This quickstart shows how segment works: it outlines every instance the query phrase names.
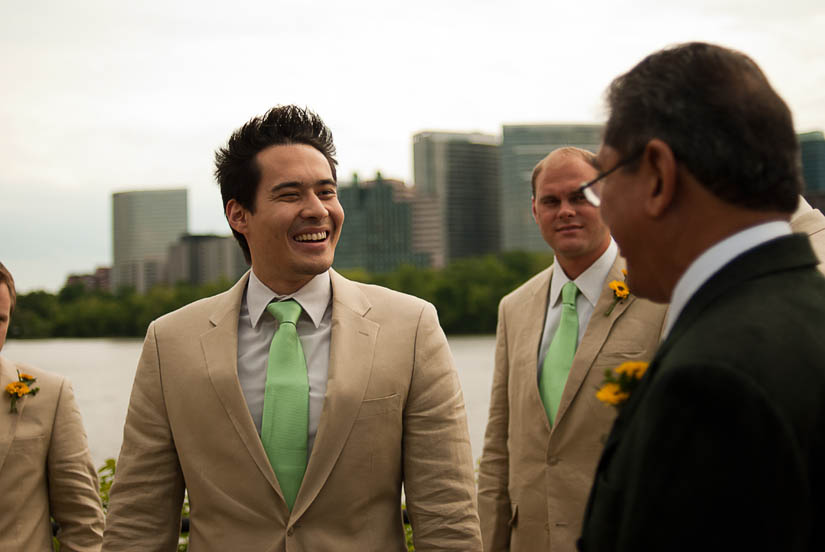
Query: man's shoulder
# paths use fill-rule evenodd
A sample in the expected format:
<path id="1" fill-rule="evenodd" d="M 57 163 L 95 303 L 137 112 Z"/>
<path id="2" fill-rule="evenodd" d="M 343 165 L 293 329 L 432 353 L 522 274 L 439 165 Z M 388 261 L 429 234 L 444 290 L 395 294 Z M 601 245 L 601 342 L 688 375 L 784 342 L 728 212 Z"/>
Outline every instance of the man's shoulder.
<path id="1" fill-rule="evenodd" d="M 244 278 L 231 288 L 215 295 L 199 299 L 161 316 L 153 322 L 156 328 L 183 327 L 201 323 L 206 323 L 211 319 L 221 316 L 223 311 L 230 310 L 240 306 L 240 301 L 243 295 L 243 289 L 238 287 L 246 284 Z"/>
<path id="2" fill-rule="evenodd" d="M 406 313 L 414 312 L 418 313 L 426 307 L 432 305 L 427 301 L 418 297 L 382 286 L 373 284 L 368 284 L 350 280 L 345 280 L 350 285 L 359 291 L 370 302 L 372 310 L 393 312 L 400 316 Z"/>
<path id="3" fill-rule="evenodd" d="M 502 298 L 501 303 L 506 307 L 526 301 L 533 301 L 536 293 L 540 292 L 544 288 L 548 288 L 550 279 L 552 274 L 553 265 L 552 264 L 545 269 L 541 271 L 532 277 Z"/>
<path id="4" fill-rule="evenodd" d="M 59 374 L 52 372 L 24 363 L 13 361 L 0 356 L 0 364 L 4 373 L 10 377 L 16 378 L 18 370 L 22 374 L 27 374 L 37 378 L 37 385 L 45 382 L 52 386 L 56 385 L 61 386 L 66 378 Z"/>
<path id="5" fill-rule="evenodd" d="M 672 331 L 677 336 L 667 360 L 718 359 L 737 364 L 744 363 L 755 366 L 794 364 L 791 359 L 825 357 L 825 341 L 821 340 L 820 329 L 825 320 L 825 280 L 812 266 L 788 270 L 779 270 L 758 275 L 721 291 L 715 289 L 716 295 L 703 288 L 689 301 Z"/>
<path id="6" fill-rule="evenodd" d="M 33 377 L 37 380 L 29 387 L 39 388 L 31 404 L 36 408 L 28 408 L 29 415 L 35 415 L 42 419 L 52 419 L 56 406 L 63 391 L 67 386 L 67 378 L 63 375 L 39 368 L 25 363 L 15 362 L 0 356 L 0 363 L 5 376 L 17 381 L 17 372 Z"/>

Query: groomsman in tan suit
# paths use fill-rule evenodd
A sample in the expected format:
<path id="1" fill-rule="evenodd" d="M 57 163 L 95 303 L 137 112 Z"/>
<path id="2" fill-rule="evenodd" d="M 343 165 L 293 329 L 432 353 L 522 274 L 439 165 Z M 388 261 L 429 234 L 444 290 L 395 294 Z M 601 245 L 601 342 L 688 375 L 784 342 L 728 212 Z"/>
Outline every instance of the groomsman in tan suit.
<path id="1" fill-rule="evenodd" d="M 619 301 L 609 283 L 624 282 L 624 262 L 597 210 L 588 203 L 577 187 L 597 175 L 591 152 L 570 147 L 554 150 L 533 169 L 532 213 L 542 235 L 555 254 L 555 263 L 502 299 L 499 310 L 496 355 L 489 417 L 479 475 L 479 507 L 484 551 L 536 551 L 565 552 L 574 550 L 596 464 L 617 411 L 598 401 L 595 395 L 607 368 L 614 368 L 625 361 L 650 361 L 657 345 L 666 308 L 630 295 Z M 570 340 L 567 352 L 559 343 Z M 572 335 L 563 334 L 570 327 Z"/>
<path id="2" fill-rule="evenodd" d="M 98 490 L 98 479 L 88 449 L 85 431 L 69 382 L 61 376 L 0 358 L 0 391 L 3 395 L 0 411 L 0 494 L 3 506 L 0 512 L 0 552 L 52 551 L 52 516 L 59 526 L 57 537 L 63 552 L 95 552 L 100 550 L 104 521 Z M 8 270 L 0 262 L 0 350 L 2 350 L 16 301 L 14 282 Z M 17 390 L 13 409 L 10 390 Z"/>
<path id="3" fill-rule="evenodd" d="M 818 267 L 821 272 L 825 273 L 825 217 L 819 209 L 814 209 L 800 194 L 798 207 L 796 211 L 792 214 L 790 222 L 792 231 L 807 234 L 815 253 L 820 261 Z"/>
<path id="4" fill-rule="evenodd" d="M 315 113 L 292 106 L 277 107 L 239 128 L 216 156 L 217 172 L 228 222 L 253 268 L 228 292 L 193 303 L 150 324 L 135 378 L 105 532 L 104 550 L 175 551 L 180 529 L 180 511 L 185 489 L 190 499 L 190 548 L 199 552 L 406 551 L 401 515 L 402 485 L 418 551 L 452 550 L 473 551 L 481 549 L 471 451 L 462 395 L 448 345 L 432 305 L 411 296 L 347 280 L 330 268 L 345 216 L 337 195 L 334 148 L 330 131 Z"/>

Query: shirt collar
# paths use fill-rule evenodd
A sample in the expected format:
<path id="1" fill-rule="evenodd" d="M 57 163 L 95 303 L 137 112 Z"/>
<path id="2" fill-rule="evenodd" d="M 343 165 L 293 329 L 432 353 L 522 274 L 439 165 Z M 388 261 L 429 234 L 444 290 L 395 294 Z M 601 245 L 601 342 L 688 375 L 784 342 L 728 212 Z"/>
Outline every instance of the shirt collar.
<path id="1" fill-rule="evenodd" d="M 666 338 L 687 303 L 705 282 L 732 260 L 743 253 L 768 241 L 791 233 L 790 225 L 783 221 L 774 221 L 757 225 L 738 232 L 713 245 L 696 258 L 682 275 L 677 283 L 672 294 L 662 333 L 662 339 Z"/>
<path id="2" fill-rule="evenodd" d="M 279 295 L 266 286 L 255 274 L 253 269 L 250 273 L 246 293 L 246 302 L 252 328 L 257 326 L 269 302 L 290 299 L 294 299 L 301 305 L 303 312 L 307 314 L 317 329 L 320 324 L 332 297 L 332 293 L 329 270 L 317 275 L 301 288 L 292 294 L 284 295 Z"/>
<path id="3" fill-rule="evenodd" d="M 611 237 L 608 247 L 603 254 L 573 281 L 583 296 L 595 307 L 604 286 L 605 281 L 617 257 L 618 249 L 616 244 Z M 570 280 L 558 263 L 554 263 L 550 292 L 550 306 L 555 306 L 560 298 L 562 287 Z"/>

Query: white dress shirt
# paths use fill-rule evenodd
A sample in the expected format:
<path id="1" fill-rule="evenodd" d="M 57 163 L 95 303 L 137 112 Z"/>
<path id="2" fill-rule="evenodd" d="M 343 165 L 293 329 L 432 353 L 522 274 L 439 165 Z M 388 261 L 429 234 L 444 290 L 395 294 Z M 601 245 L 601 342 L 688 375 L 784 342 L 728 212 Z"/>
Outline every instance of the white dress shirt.
<path id="1" fill-rule="evenodd" d="M 730 236 L 713 245 L 696 258 L 682 275 L 674 289 L 663 327 L 662 342 L 668 336 L 673 326 L 684 308 L 694 294 L 716 273 L 736 257 L 749 250 L 766 242 L 791 233 L 790 225 L 783 221 L 774 221 L 753 226 Z"/>
<path id="2" fill-rule="evenodd" d="M 281 296 L 270 289 L 257 278 L 253 270 L 250 275 L 241 306 L 238 325 L 238 376 L 245 399 L 259 435 L 261 431 L 266 378 L 270 344 L 278 325 L 277 320 L 265 309 L 270 302 L 291 299 L 296 300 L 303 309 L 296 326 L 306 360 L 309 386 L 308 459 L 311 454 L 320 419 L 327 383 L 331 333 L 331 308 L 332 290 L 328 271 L 318 275 L 293 294 Z"/>
<path id="3" fill-rule="evenodd" d="M 580 344 L 592 314 L 605 285 L 606 280 L 618 254 L 618 247 L 611 237 L 609 246 L 601 256 L 573 281 L 580 292 L 577 296 L 576 304 L 579 328 L 576 346 Z M 544 360 L 560 321 L 562 307 L 561 292 L 564 285 L 570 280 L 558 263 L 554 262 L 545 321 L 538 359 L 538 374 L 540 379 Z"/>

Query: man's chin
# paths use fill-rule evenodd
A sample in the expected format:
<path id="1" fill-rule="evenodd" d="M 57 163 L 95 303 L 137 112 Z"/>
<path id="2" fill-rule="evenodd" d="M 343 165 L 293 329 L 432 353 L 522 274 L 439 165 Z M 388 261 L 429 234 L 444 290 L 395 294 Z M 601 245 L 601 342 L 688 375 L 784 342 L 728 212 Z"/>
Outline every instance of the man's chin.
<path id="1" fill-rule="evenodd" d="M 303 263 L 299 270 L 302 273 L 308 276 L 313 276 L 324 273 L 331 268 L 333 259 L 320 259 L 313 261 Z"/>

